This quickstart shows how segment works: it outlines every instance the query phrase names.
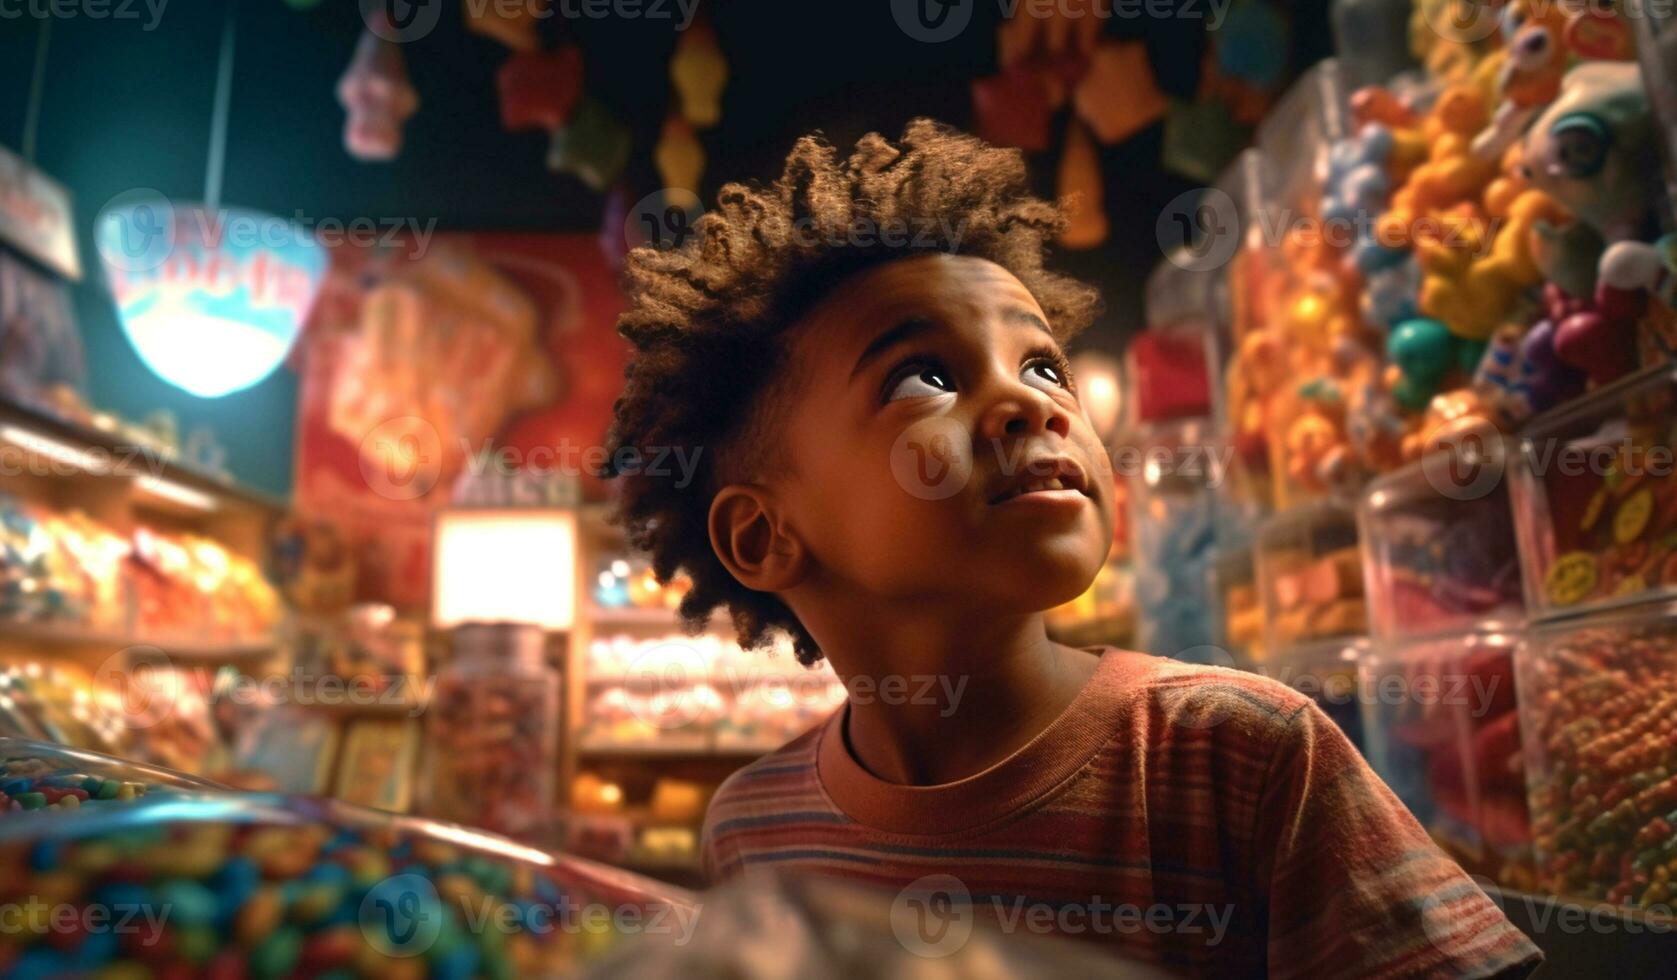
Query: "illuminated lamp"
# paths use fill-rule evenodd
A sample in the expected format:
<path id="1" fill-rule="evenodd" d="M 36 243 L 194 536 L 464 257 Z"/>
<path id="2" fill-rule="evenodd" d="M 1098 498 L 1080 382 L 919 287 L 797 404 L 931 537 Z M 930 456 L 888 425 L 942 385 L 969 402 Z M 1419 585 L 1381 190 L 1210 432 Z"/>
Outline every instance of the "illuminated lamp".
<path id="1" fill-rule="evenodd" d="M 435 526 L 433 565 L 433 625 L 444 630 L 477 623 L 508 623 L 533 625 L 549 631 L 571 630 L 575 620 L 576 555 L 578 531 L 575 510 L 556 508 L 450 508 L 438 513 Z"/>
<path id="2" fill-rule="evenodd" d="M 265 379 L 284 361 L 300 333 L 324 279 L 329 260 L 325 249 L 306 231 L 283 219 L 247 209 L 171 206 L 159 197 L 114 204 L 100 213 L 94 235 L 123 330 L 141 360 L 161 378 L 198 397 L 215 398 L 250 387 Z"/>

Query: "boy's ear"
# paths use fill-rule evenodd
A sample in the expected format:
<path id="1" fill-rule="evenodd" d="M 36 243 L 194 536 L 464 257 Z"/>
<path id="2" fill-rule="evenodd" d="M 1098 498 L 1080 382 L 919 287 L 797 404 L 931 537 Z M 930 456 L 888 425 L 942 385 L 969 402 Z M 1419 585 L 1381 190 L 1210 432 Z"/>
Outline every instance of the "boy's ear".
<path id="1" fill-rule="evenodd" d="M 795 585 L 804 577 L 808 556 L 803 544 L 777 516 L 772 497 L 763 488 L 746 484 L 731 484 L 721 489 L 713 500 L 709 513 L 709 534 L 713 549 L 720 561 L 741 584 L 755 591 L 779 593 Z"/>

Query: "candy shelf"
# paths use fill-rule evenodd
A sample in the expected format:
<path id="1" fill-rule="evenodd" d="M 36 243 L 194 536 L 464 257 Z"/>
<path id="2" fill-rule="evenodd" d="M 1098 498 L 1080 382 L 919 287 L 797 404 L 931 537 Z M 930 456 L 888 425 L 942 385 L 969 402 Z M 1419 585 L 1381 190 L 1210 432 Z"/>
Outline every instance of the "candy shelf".
<path id="1" fill-rule="evenodd" d="M 651 582 L 643 562 L 628 551 L 622 529 L 610 523 L 605 509 L 585 507 L 579 515 L 577 618 L 568 640 L 569 653 L 563 675 L 564 735 L 561 740 L 559 799 L 570 800 L 577 785 L 603 777 L 633 797 L 643 796 L 666 777 L 711 790 L 736 769 L 768 753 L 813 724 L 830 700 L 832 674 L 803 669 L 784 645 L 769 656 L 739 650 L 730 621 L 718 616 L 696 635 L 687 635 L 672 604 L 671 591 Z M 694 877 L 697 867 L 685 861 L 661 868 L 678 881 Z M 655 862 L 640 868 L 651 873 Z"/>

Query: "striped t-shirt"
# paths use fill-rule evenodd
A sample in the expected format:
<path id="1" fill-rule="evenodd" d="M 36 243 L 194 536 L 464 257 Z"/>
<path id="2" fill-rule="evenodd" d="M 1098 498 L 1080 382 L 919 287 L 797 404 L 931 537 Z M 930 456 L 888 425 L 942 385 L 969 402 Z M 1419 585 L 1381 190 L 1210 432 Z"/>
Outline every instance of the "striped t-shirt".
<path id="1" fill-rule="evenodd" d="M 1117 944 L 1130 953 L 1197 976 L 1342 977 L 1525 977 L 1541 955 L 1461 869 L 1444 855 L 1328 718 L 1308 699 L 1282 684 L 1254 675 L 1108 649 L 1092 678 L 1060 718 L 1010 757 L 975 776 L 932 787 L 885 783 L 860 767 L 845 744 L 843 708 L 820 726 L 729 777 L 710 804 L 703 837 L 704 861 L 713 882 L 756 868 L 828 874 L 888 887 L 903 900 L 968 921 L 981 918 L 1005 930 L 1067 934 Z"/>

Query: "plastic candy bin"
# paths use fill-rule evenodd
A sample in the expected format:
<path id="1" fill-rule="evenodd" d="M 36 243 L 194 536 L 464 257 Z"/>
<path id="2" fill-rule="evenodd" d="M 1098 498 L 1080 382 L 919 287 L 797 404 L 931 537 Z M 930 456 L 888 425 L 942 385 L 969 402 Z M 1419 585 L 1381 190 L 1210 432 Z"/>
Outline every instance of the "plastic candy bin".
<path id="1" fill-rule="evenodd" d="M 1323 640 L 1364 635 L 1368 627 L 1356 522 L 1350 511 L 1331 504 L 1319 504 L 1279 513 L 1260 526 L 1256 539 L 1256 574 L 1264 612 L 1265 647 L 1272 655 L 1298 646 Z"/>
<path id="2" fill-rule="evenodd" d="M 1465 868 L 1512 887 L 1530 887 L 1530 834 L 1513 668 L 1515 635 L 1490 631 L 1402 642 L 1377 643 L 1358 665 L 1365 750 L 1372 766 L 1440 845 Z"/>
<path id="3" fill-rule="evenodd" d="M 1677 893 L 1677 661 L 1677 606 L 1669 604 L 1532 627 L 1515 659 L 1539 888 L 1554 894 L 1634 906 L 1669 915 Z"/>
<path id="4" fill-rule="evenodd" d="M 1524 616 L 1521 572 L 1505 470 L 1511 447 L 1498 439 L 1431 456 L 1378 479 L 1365 490 L 1358 511 L 1371 634 L 1380 639 L 1462 633 L 1466 629 L 1518 626 Z"/>
<path id="5" fill-rule="evenodd" d="M 1517 521 L 1529 609 L 1534 616 L 1566 614 L 1677 595 L 1677 365 L 1667 365 L 1635 374 L 1533 421 L 1524 432 L 1514 486 Z"/>

